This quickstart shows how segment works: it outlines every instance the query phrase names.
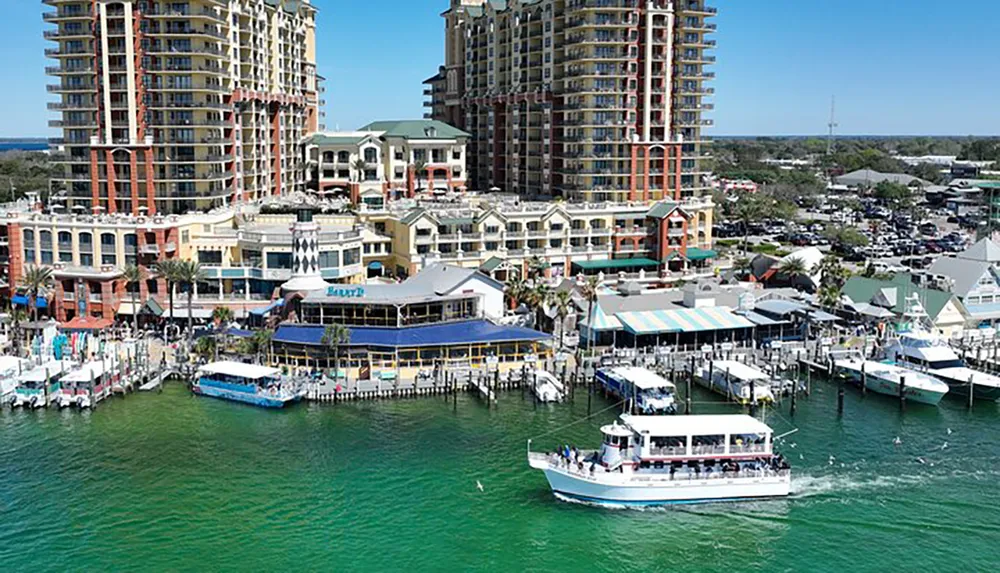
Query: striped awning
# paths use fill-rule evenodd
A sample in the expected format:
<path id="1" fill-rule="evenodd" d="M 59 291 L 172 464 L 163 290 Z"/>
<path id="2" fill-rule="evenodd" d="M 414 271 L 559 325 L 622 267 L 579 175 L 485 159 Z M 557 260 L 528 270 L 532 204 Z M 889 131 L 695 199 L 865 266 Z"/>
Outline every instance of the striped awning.
<path id="1" fill-rule="evenodd" d="M 609 315 L 603 312 L 600 305 L 595 304 L 592 313 L 593 323 L 592 327 L 587 319 L 582 322 L 592 331 L 597 332 L 620 330 L 623 328 L 622 323 L 613 315 Z"/>
<path id="2" fill-rule="evenodd" d="M 751 328 L 755 325 L 745 318 L 737 315 L 725 308 L 713 307 L 711 308 L 664 310 L 657 310 L 619 313 L 615 315 L 621 322 L 626 330 L 637 335 L 685 332 L 694 332 L 724 330 L 742 328 Z"/>

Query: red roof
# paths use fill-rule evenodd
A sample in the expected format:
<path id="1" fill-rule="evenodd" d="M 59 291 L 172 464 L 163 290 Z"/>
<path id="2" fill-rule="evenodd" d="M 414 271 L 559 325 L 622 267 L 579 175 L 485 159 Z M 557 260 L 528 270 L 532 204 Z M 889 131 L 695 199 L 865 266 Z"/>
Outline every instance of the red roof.
<path id="1" fill-rule="evenodd" d="M 60 328 L 68 330 L 100 330 L 108 328 L 114 324 L 114 320 L 94 317 L 77 317 L 69 321 L 61 323 Z"/>

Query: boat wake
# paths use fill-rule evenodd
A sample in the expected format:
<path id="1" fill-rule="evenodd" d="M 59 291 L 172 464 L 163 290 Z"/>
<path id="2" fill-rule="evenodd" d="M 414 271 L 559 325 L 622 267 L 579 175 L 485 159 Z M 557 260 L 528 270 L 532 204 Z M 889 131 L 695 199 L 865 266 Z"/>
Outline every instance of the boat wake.
<path id="1" fill-rule="evenodd" d="M 874 490 L 924 484 L 934 479 L 934 475 L 926 474 L 911 474 L 913 475 L 881 476 L 834 475 L 815 476 L 807 475 L 793 476 L 791 483 L 791 499 L 800 499 L 818 496 L 838 494 L 863 490 Z"/>

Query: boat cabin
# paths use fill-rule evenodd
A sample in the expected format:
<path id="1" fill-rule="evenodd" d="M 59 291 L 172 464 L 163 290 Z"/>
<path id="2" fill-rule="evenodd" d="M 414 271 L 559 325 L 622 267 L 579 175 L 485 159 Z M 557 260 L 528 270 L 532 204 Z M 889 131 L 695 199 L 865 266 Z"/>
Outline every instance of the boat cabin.
<path id="1" fill-rule="evenodd" d="M 641 412 L 649 414 L 673 412 L 675 406 L 674 399 L 676 388 L 674 384 L 654 372 L 644 368 L 629 366 L 618 366 L 609 368 L 602 368 L 598 370 L 596 377 L 597 382 L 613 395 L 626 400 L 634 400 L 636 406 Z"/>
<path id="2" fill-rule="evenodd" d="M 743 415 L 655 416 L 622 415 L 622 420 L 633 434 L 630 444 L 639 460 L 644 461 L 713 458 L 764 457 L 772 455 L 772 431 L 770 427 L 751 416 Z"/>
<path id="3" fill-rule="evenodd" d="M 198 375 L 200 384 L 208 382 L 220 385 L 235 387 L 255 386 L 265 388 L 280 385 L 282 379 L 280 369 L 232 361 L 220 361 L 205 365 L 199 369 Z"/>

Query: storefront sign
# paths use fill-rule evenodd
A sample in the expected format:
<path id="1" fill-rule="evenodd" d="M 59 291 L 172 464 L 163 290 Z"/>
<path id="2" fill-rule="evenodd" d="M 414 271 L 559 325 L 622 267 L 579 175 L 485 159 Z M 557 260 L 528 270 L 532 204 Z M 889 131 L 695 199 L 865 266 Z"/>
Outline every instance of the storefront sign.
<path id="1" fill-rule="evenodd" d="M 342 298 L 363 298 L 365 295 L 365 289 L 362 287 L 354 287 L 330 286 L 327 291 L 327 296 Z"/>

